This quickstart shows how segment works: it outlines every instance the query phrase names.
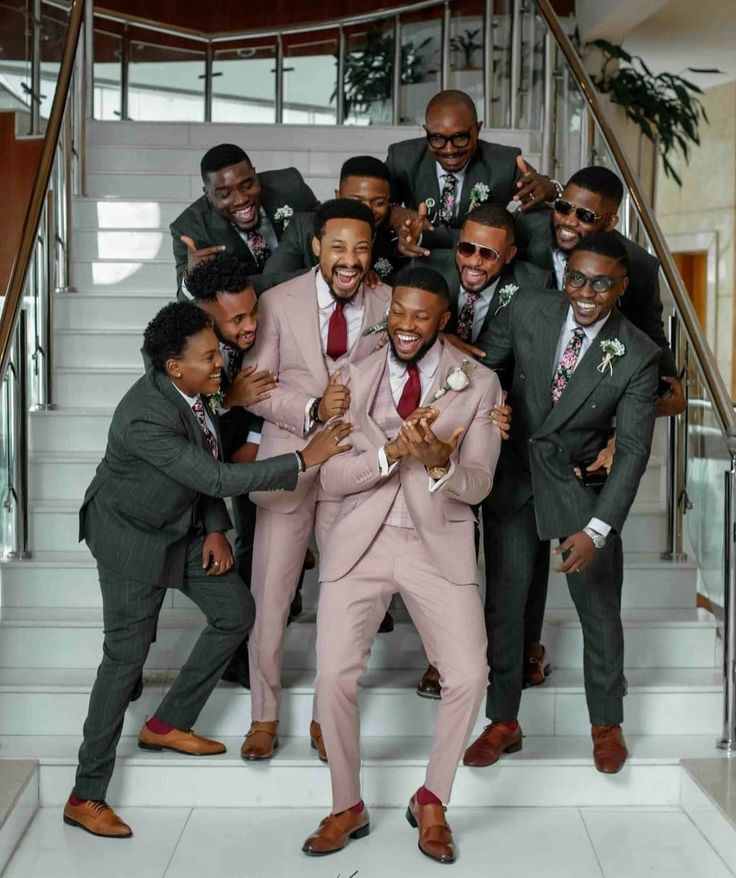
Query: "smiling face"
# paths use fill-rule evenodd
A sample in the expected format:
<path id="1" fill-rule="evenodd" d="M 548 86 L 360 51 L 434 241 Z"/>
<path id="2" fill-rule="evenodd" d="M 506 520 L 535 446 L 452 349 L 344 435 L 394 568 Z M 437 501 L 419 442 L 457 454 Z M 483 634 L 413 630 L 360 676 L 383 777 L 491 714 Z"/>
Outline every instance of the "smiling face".
<path id="1" fill-rule="evenodd" d="M 473 255 L 465 255 L 460 251 L 464 248 L 456 249 L 455 258 L 462 285 L 465 291 L 479 293 L 491 284 L 500 274 L 503 269 L 515 256 L 516 250 L 508 230 L 486 226 L 467 220 L 460 231 L 460 244 L 475 244 Z M 498 254 L 498 258 L 493 258 L 492 254 L 483 254 L 482 249 L 494 251 Z"/>
<path id="2" fill-rule="evenodd" d="M 474 111 L 463 103 L 438 103 L 429 109 L 425 118 L 425 128 L 428 139 L 428 148 L 436 160 L 445 171 L 452 173 L 460 171 L 466 166 L 476 151 L 481 123 L 477 122 Z M 464 134 L 468 135 L 467 143 L 461 146 L 454 145 L 450 139 L 442 145 L 433 145 L 431 138 L 433 134 L 447 138 Z"/>
<path id="3" fill-rule="evenodd" d="M 258 305 L 256 296 L 252 286 L 248 285 L 239 293 L 220 292 L 215 300 L 200 302 L 200 306 L 212 318 L 217 334 L 221 340 L 231 344 L 241 351 L 249 349 L 255 341 L 258 322 Z"/>
<path id="4" fill-rule="evenodd" d="M 390 189 L 388 181 L 378 178 L 359 176 L 348 176 L 341 181 L 339 190 L 335 191 L 335 198 L 344 198 L 359 201 L 367 206 L 373 213 L 373 225 L 375 230 L 387 221 L 390 211 Z"/>
<path id="5" fill-rule="evenodd" d="M 167 360 L 165 364 L 167 373 L 173 382 L 182 392 L 191 397 L 215 393 L 219 390 L 223 363 L 218 340 L 213 329 L 208 327 L 193 335 L 188 337 L 187 342 L 179 357 Z"/>
<path id="6" fill-rule="evenodd" d="M 417 288 L 402 286 L 397 286 L 393 292 L 387 323 L 387 329 L 389 340 L 394 356 L 405 363 L 417 363 L 435 343 L 439 333 L 446 325 L 450 317 L 447 301 L 440 296 Z"/>
<path id="7" fill-rule="evenodd" d="M 243 231 L 250 231 L 258 226 L 261 201 L 261 188 L 254 168 L 246 160 L 209 173 L 203 190 L 208 201 L 221 216 Z"/>
<path id="8" fill-rule="evenodd" d="M 553 222 L 557 247 L 564 251 L 569 251 L 584 237 L 598 231 L 607 231 L 614 228 L 618 218 L 617 213 L 618 206 L 615 201 L 607 198 L 602 195 L 579 187 L 575 185 L 567 184 L 559 200 L 569 202 L 574 208 L 566 215 L 556 210 L 553 211 Z M 584 222 L 579 219 L 575 210 L 576 206 L 590 211 L 599 218 L 591 222 Z"/>
<path id="9" fill-rule="evenodd" d="M 622 264 L 612 257 L 590 252 L 576 251 L 568 261 L 567 272 L 579 272 L 589 279 L 581 289 L 574 289 L 570 283 L 565 282 L 565 293 L 572 307 L 575 320 L 581 327 L 589 326 L 603 319 L 608 315 L 628 286 L 629 281 Z M 596 293 L 590 286 L 590 280 L 597 277 L 605 277 L 616 279 L 612 286 L 605 292 Z"/>
<path id="10" fill-rule="evenodd" d="M 361 220 L 342 218 L 331 218 L 325 224 L 321 238 L 313 237 L 312 249 L 319 262 L 319 269 L 333 296 L 337 298 L 349 300 L 357 293 L 371 262 L 373 230 L 369 224 Z"/>

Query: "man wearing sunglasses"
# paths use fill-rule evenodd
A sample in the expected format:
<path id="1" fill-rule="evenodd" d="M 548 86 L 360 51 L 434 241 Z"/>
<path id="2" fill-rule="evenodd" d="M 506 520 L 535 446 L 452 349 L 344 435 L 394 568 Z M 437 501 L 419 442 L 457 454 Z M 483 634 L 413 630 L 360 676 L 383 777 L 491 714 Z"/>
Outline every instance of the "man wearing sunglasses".
<path id="1" fill-rule="evenodd" d="M 386 162 L 391 175 L 393 208 L 390 222 L 397 232 L 408 231 L 405 255 L 420 256 L 437 247 L 452 247 L 457 240 L 457 231 L 471 207 L 488 201 L 504 207 L 514 200 L 519 200 L 522 211 L 556 197 L 559 192 L 557 184 L 537 172 L 525 162 L 520 149 L 479 140 L 482 122 L 478 121 L 474 102 L 464 91 L 448 90 L 437 93 L 430 101 L 425 112 L 425 136 L 390 145 Z M 423 229 L 421 241 L 415 242 Z"/>
<path id="2" fill-rule="evenodd" d="M 592 734 L 595 766 L 602 773 L 619 772 L 628 755 L 620 725 L 623 719 L 623 636 L 620 608 L 623 568 L 621 533 L 649 457 L 654 422 L 659 348 L 615 307 L 629 286 L 627 254 L 618 234 L 601 232 L 583 237 L 571 253 L 564 280 L 564 296 L 552 291 L 524 291 L 516 294 L 476 342 L 486 353 L 485 363 L 492 368 L 514 365 L 509 397 L 514 413 L 514 429 L 502 448 L 493 490 L 483 507 L 486 530 L 486 620 L 492 676 L 485 708 L 490 724 L 464 754 L 465 765 L 490 766 L 504 754 L 522 749 L 522 732 L 517 720 L 521 694 L 526 606 L 539 561 L 548 566 L 550 540 L 559 539 L 558 555 L 582 626 L 584 682 Z M 618 448 L 608 478 L 601 486 L 581 478 L 607 441 L 615 418 Z"/>

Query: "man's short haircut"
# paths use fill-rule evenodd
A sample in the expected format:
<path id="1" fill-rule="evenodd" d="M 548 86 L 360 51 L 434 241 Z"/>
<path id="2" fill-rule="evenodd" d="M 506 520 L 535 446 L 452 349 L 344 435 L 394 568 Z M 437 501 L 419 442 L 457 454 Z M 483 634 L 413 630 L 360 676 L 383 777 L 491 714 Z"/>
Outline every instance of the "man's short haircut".
<path id="1" fill-rule="evenodd" d="M 443 299 L 445 303 L 449 304 L 450 296 L 448 284 L 443 275 L 433 268 L 422 265 L 408 265 L 398 272 L 394 280 L 394 290 L 399 286 L 418 289 L 434 294 Z"/>
<path id="2" fill-rule="evenodd" d="M 510 212 L 500 205 L 489 203 L 484 203 L 475 208 L 466 215 L 463 224 L 471 222 L 492 228 L 497 228 L 505 230 L 509 236 L 510 242 L 514 243 L 515 235 L 514 219 Z"/>
<path id="3" fill-rule="evenodd" d="M 327 222 L 332 219 L 347 219 L 363 221 L 373 228 L 373 213 L 367 206 L 353 199 L 339 198 L 326 201 L 315 211 L 313 230 L 316 237 L 321 239 Z"/>
<path id="4" fill-rule="evenodd" d="M 202 179 L 207 184 L 209 174 L 214 173 L 226 167 L 245 162 L 252 164 L 248 156 L 242 148 L 233 144 L 220 144 L 207 151 L 201 160 L 200 167 Z"/>
<path id="5" fill-rule="evenodd" d="M 454 89 L 450 89 L 439 92 L 432 97 L 428 103 L 425 112 L 425 118 L 434 107 L 440 105 L 446 105 L 458 104 L 464 106 L 472 112 L 474 121 L 477 121 L 477 112 L 475 104 L 472 98 L 464 91 Z"/>
<path id="6" fill-rule="evenodd" d="M 221 253 L 208 260 L 201 261 L 186 274 L 186 287 L 196 301 L 211 302 L 217 298 L 218 293 L 239 293 L 251 284 L 249 276 L 251 269 L 247 261 L 233 254 Z"/>
<path id="7" fill-rule="evenodd" d="M 154 369 L 160 372 L 166 372 L 165 364 L 168 359 L 180 357 L 186 346 L 189 337 L 195 335 L 205 329 L 212 326 L 212 321 L 204 311 L 191 302 L 173 302 L 161 309 L 149 323 L 144 331 L 143 352 L 150 360 Z"/>
<path id="8" fill-rule="evenodd" d="M 628 258 L 626 250 L 618 234 L 614 231 L 598 231 L 582 238 L 569 253 L 570 260 L 575 252 L 590 252 L 615 259 L 628 273 Z"/>
<path id="9" fill-rule="evenodd" d="M 613 171 L 603 166 L 589 166 L 581 169 L 572 175 L 567 185 L 572 185 L 600 195 L 605 198 L 613 201 L 619 206 L 623 197 L 623 185 L 620 179 Z"/>
<path id="10" fill-rule="evenodd" d="M 372 156 L 361 155 L 352 157 L 344 162 L 341 169 L 340 176 L 340 183 L 348 177 L 364 177 L 385 180 L 383 181 L 390 182 L 390 174 L 388 168 L 384 162 Z"/>

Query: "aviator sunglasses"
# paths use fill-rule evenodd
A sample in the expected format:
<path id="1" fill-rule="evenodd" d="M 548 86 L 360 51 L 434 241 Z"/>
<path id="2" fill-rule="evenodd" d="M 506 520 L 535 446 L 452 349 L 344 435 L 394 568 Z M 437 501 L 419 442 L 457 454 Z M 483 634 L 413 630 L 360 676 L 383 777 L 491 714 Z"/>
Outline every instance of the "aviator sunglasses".
<path id="1" fill-rule="evenodd" d="M 554 211 L 566 216 L 573 212 L 579 221 L 587 224 L 591 224 L 604 217 L 606 214 L 599 215 L 588 209 L 574 205 L 568 201 L 561 199 L 556 199 L 553 204 Z"/>
<path id="2" fill-rule="evenodd" d="M 474 256 L 477 252 L 483 260 L 497 261 L 502 254 L 491 248 L 464 241 L 459 241 L 456 247 L 457 252 L 462 256 L 468 258 Z"/>

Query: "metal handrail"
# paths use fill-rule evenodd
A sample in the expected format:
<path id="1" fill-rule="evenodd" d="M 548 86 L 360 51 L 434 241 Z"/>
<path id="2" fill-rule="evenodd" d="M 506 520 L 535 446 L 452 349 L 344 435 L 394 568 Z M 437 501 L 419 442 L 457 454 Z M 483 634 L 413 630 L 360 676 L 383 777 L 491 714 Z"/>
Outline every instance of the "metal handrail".
<path id="1" fill-rule="evenodd" d="M 85 0 L 73 0 L 66 39 L 56 88 L 28 210 L 25 217 L 20 245 L 13 267 L 0 321 L 0 376 L 4 376 L 7 368 L 28 272 L 36 242 L 57 149 L 70 90 L 84 14 Z"/>
<path id="2" fill-rule="evenodd" d="M 689 342 L 695 352 L 704 380 L 715 406 L 715 412 L 731 455 L 736 455 L 736 416 L 731 399 L 666 242 L 652 211 L 643 195 L 640 185 L 605 116 L 594 86 L 570 40 L 563 30 L 549 0 L 535 0 L 538 10 L 545 20 L 566 60 L 582 94 L 621 173 L 653 249 L 659 261 L 672 294 Z"/>

